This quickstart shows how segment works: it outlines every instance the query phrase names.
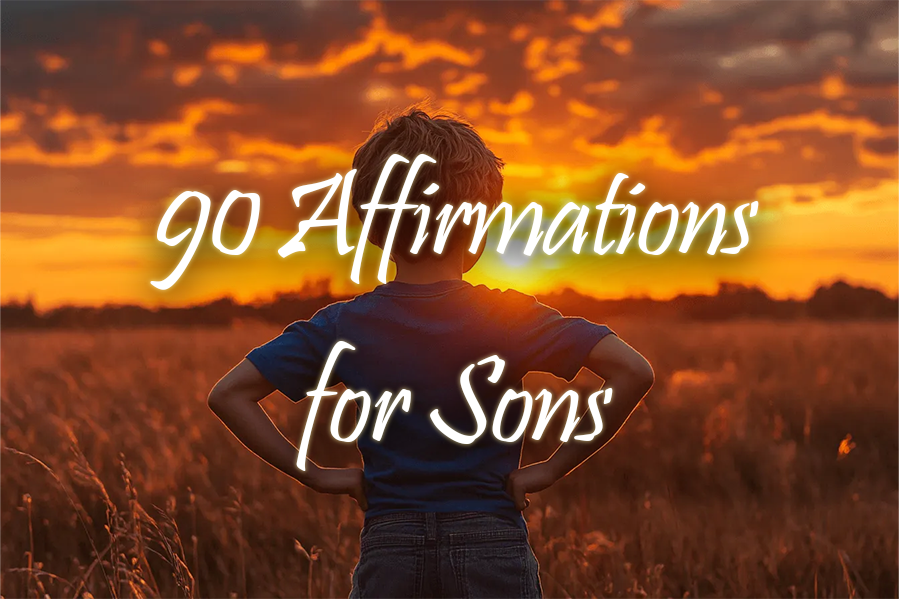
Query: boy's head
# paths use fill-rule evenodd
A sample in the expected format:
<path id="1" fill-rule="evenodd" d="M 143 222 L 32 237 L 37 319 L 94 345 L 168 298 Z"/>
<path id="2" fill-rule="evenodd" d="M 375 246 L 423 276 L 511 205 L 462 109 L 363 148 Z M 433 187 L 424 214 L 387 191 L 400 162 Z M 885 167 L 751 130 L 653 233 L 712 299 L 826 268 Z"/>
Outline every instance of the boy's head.
<path id="1" fill-rule="evenodd" d="M 383 119 L 355 154 L 352 167 L 357 170 L 352 187 L 352 204 L 362 219 L 365 215 L 360 207 L 370 201 L 386 161 L 392 154 L 398 154 L 409 160 L 409 164 L 401 163 L 394 167 L 381 196 L 381 203 L 393 203 L 398 199 L 411 163 L 419 154 L 425 154 L 436 160 L 436 164 L 426 163 L 422 166 L 410 191 L 408 203 L 429 205 L 431 224 L 445 204 L 457 206 L 464 202 L 485 204 L 489 214 L 501 200 L 503 179 L 500 170 L 504 164 L 487 146 L 472 126 L 455 117 L 444 115 L 431 115 L 416 107 L 397 115 Z M 471 242 L 471 232 L 460 219 L 454 226 L 442 256 L 433 253 L 433 236 L 437 226 L 428 226 L 428 240 L 418 254 L 411 254 L 410 249 L 418 229 L 419 218 L 410 211 L 403 212 L 392 248 L 392 255 L 413 262 L 423 259 L 439 259 L 466 250 Z M 382 248 L 393 214 L 388 211 L 377 211 L 369 235 L 369 241 Z M 440 189 L 429 197 L 422 192 L 432 183 L 437 183 Z M 476 262 L 478 255 L 466 259 L 466 270 Z"/>

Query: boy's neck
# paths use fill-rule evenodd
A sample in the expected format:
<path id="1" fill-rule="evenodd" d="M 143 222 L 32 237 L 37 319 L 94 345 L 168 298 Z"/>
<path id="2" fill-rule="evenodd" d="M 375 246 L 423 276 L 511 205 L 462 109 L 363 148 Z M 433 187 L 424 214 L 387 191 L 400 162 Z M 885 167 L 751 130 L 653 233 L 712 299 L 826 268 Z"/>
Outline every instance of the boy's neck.
<path id="1" fill-rule="evenodd" d="M 396 259 L 396 275 L 393 281 L 412 284 L 426 284 L 449 280 L 461 280 L 463 273 L 462 265 L 452 258 L 438 261 L 424 260 L 414 263 Z"/>

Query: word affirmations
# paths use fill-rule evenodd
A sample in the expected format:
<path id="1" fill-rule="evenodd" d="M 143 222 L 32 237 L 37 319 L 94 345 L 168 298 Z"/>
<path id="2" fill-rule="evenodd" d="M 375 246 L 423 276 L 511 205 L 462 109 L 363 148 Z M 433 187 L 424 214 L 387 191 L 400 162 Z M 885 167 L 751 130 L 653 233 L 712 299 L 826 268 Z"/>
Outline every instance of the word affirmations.
<path id="1" fill-rule="evenodd" d="M 325 181 L 299 186 L 292 191 L 293 202 L 299 207 L 303 196 L 327 189 L 326 195 L 310 218 L 299 223 L 298 233 L 278 250 L 281 258 L 306 250 L 302 238 L 311 228 L 332 227 L 336 229 L 337 252 L 342 256 L 356 249 L 350 279 L 358 285 L 365 242 L 377 211 L 392 211 L 392 218 L 379 267 L 378 280 L 386 283 L 387 269 L 395 235 L 403 212 L 410 212 L 419 219 L 418 232 L 409 251 L 416 255 L 427 240 L 432 204 L 411 202 L 408 196 L 422 165 L 436 160 L 424 154 L 417 156 L 411 163 L 399 197 L 391 203 L 381 203 L 381 196 L 395 165 L 410 161 L 395 153 L 386 162 L 369 202 L 360 206 L 365 215 L 357 245 L 349 245 L 347 238 L 347 223 L 352 183 L 356 170 L 350 170 L 344 178 L 339 174 Z M 488 216 L 486 204 L 462 202 L 456 205 L 444 204 L 434 217 L 438 226 L 433 241 L 434 252 L 442 253 L 452 229 L 460 218 L 466 225 L 475 227 L 470 252 L 476 253 L 495 219 L 502 213 L 503 227 L 496 251 L 504 253 L 513 235 L 529 215 L 533 219 L 524 255 L 531 256 L 542 240 L 541 251 L 550 256 L 570 242 L 572 251 L 579 255 L 589 235 L 585 229 L 592 207 L 571 202 L 564 205 L 544 232 L 542 206 L 531 202 L 515 217 L 511 204 L 502 201 Z M 745 211 L 752 218 L 758 213 L 758 201 L 737 206 L 733 214 L 740 240 L 736 246 L 719 248 L 725 237 L 726 208 L 720 203 L 713 204 L 700 218 L 698 205 L 691 202 L 682 212 L 672 204 L 653 203 L 644 216 L 637 242 L 639 249 L 648 255 L 659 255 L 670 248 L 678 229 L 679 214 L 687 213 L 688 222 L 678 251 L 686 254 L 699 230 L 712 214 L 716 214 L 715 229 L 707 253 L 738 254 L 749 242 Z M 208 196 L 196 191 L 185 191 L 176 198 L 166 211 L 158 227 L 157 239 L 170 246 L 176 246 L 193 234 L 179 263 L 169 276 L 151 284 L 162 290 L 169 289 L 181 277 L 197 250 L 211 213 L 211 202 Z M 218 212 L 213 226 L 212 243 L 223 254 L 240 255 L 249 247 L 259 221 L 260 195 L 233 190 L 226 198 Z M 612 182 L 604 202 L 592 208 L 599 212 L 598 226 L 594 235 L 593 252 L 602 256 L 614 248 L 616 253 L 623 254 L 633 239 L 637 207 L 631 204 L 616 202 L 616 193 L 627 175 L 619 172 Z M 220 236 L 228 210 L 242 197 L 251 201 L 251 214 L 244 238 L 236 248 L 225 247 Z M 200 213 L 195 230 L 189 228 L 172 237 L 167 234 L 171 221 L 182 205 L 193 197 L 200 202 Z M 669 214 L 668 230 L 660 245 L 650 249 L 649 235 L 654 218 L 664 212 Z M 613 209 L 626 219 L 620 240 L 604 240 L 604 232 Z M 323 220 L 322 215 L 342 184 L 337 218 Z M 439 185 L 433 183 L 422 192 L 429 196 L 439 192 Z M 635 197 L 646 188 L 638 183 L 628 192 Z M 565 220 L 573 215 L 573 222 L 563 231 Z"/>

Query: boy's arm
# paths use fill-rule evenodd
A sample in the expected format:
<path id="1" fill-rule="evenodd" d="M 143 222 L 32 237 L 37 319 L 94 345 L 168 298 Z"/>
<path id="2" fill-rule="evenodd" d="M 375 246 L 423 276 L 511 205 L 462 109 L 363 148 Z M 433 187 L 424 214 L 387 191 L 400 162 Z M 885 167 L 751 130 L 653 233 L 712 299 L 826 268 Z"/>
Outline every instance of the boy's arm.
<path id="1" fill-rule="evenodd" d="M 585 366 L 605 380 L 605 387 L 613 389 L 612 401 L 602 408 L 603 431 L 590 442 L 573 441 L 561 445 L 548 460 L 519 469 L 510 475 L 507 488 L 520 510 L 527 506 L 526 494 L 543 490 L 571 472 L 592 456 L 614 437 L 652 386 L 654 379 L 652 368 L 646 359 L 626 343 L 614 335 L 609 335 L 598 342 L 590 352 Z M 587 430 L 575 430 L 576 434 L 592 432 L 593 423 L 584 418 L 578 428 Z"/>
<path id="2" fill-rule="evenodd" d="M 334 494 L 347 494 L 353 497 L 364 511 L 367 507 L 363 489 L 362 471 L 357 468 L 321 468 L 308 459 L 305 472 L 296 467 L 298 450 L 281 432 L 270 419 L 259 402 L 275 390 L 274 386 L 266 380 L 252 362 L 244 359 L 215 384 L 208 397 L 208 406 L 244 446 L 270 465 L 305 485 L 319 492 Z"/>

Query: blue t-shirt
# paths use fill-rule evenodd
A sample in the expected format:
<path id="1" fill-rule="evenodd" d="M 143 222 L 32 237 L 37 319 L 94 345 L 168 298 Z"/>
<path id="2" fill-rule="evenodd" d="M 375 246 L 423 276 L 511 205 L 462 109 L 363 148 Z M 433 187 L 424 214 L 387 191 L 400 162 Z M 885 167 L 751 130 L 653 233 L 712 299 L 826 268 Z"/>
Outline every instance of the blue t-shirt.
<path id="1" fill-rule="evenodd" d="M 498 441 L 491 432 L 497 404 L 507 388 L 520 390 L 522 377 L 530 371 L 548 372 L 568 380 L 574 379 L 595 344 L 613 331 L 582 318 L 567 317 L 527 295 L 512 290 L 503 292 L 456 279 L 421 285 L 393 281 L 348 301 L 332 304 L 318 311 L 310 320 L 293 322 L 277 337 L 246 355 L 268 381 L 292 401 L 300 401 L 316 388 L 326 360 L 337 341 L 348 341 L 356 350 L 341 352 L 328 384 L 344 383 L 351 391 L 367 391 L 373 403 L 365 427 L 357 442 L 363 461 L 369 507 L 366 518 L 399 511 L 436 512 L 478 511 L 522 519 L 504 488 L 507 475 L 519 467 L 522 439 L 509 443 Z M 472 434 L 476 429 L 475 418 L 460 389 L 460 377 L 466 367 L 494 354 L 506 361 L 501 379 L 495 385 L 486 380 L 493 370 L 492 364 L 475 368 L 471 374 L 472 386 L 488 420 L 487 430 L 471 445 L 459 445 L 438 431 L 428 416 L 436 407 L 443 421 L 462 434 Z M 402 388 L 412 391 L 410 412 L 395 409 L 380 442 L 371 439 L 377 410 L 374 404 L 385 390 L 397 394 Z M 513 401 L 503 418 L 502 434 L 510 436 L 520 422 L 522 401 Z M 329 424 L 335 402 L 323 402 L 317 418 Z"/>

